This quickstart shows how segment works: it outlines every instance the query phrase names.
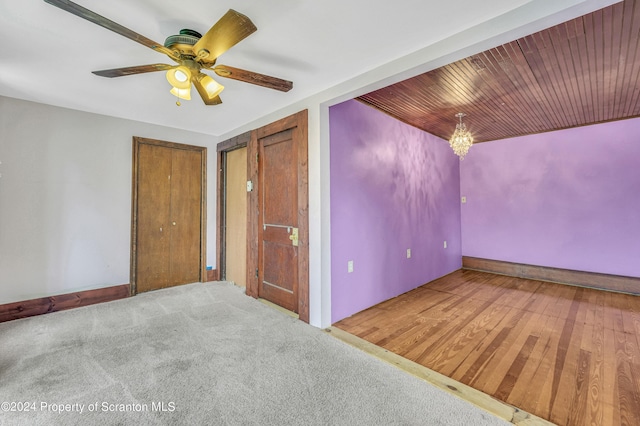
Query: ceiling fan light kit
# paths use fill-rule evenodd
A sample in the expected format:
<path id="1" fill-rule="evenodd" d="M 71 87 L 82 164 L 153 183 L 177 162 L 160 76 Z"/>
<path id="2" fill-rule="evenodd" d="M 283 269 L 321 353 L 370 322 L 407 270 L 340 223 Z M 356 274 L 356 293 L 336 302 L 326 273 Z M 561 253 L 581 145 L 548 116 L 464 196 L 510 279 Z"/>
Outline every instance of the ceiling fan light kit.
<path id="1" fill-rule="evenodd" d="M 285 92 L 289 91 L 293 86 L 293 82 L 253 72 L 221 65 L 214 67 L 219 56 L 257 30 L 255 26 L 248 17 L 231 9 L 221 18 L 203 35 L 194 30 L 182 29 L 179 34 L 169 36 L 162 45 L 87 9 L 69 0 L 44 0 L 45 2 L 119 34 L 154 50 L 165 54 L 179 65 L 154 64 L 97 71 L 92 72 L 98 76 L 111 78 L 144 73 L 167 70 L 166 77 L 173 88 L 169 91 L 179 98 L 177 105 L 181 99 L 190 100 L 191 85 L 195 86 L 205 105 L 217 105 L 222 103 L 219 95 L 225 87 L 201 70 L 213 71 L 219 76 L 253 84 Z"/>

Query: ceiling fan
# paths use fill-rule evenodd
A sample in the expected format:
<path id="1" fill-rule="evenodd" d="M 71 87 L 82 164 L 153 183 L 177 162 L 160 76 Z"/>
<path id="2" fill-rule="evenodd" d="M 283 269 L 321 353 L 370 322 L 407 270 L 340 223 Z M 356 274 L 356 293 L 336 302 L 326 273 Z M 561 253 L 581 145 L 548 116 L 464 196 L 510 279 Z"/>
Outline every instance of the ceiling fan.
<path id="1" fill-rule="evenodd" d="M 111 78 L 158 71 L 167 71 L 167 79 L 173 87 L 170 92 L 178 97 L 177 105 L 180 105 L 180 99 L 189 100 L 192 83 L 206 105 L 222 104 L 219 94 L 225 88 L 201 70 L 209 70 L 221 77 L 225 77 L 285 92 L 293 88 L 293 82 L 224 65 L 215 65 L 219 56 L 257 30 L 255 26 L 247 16 L 231 9 L 203 35 L 193 30 L 183 28 L 178 35 L 169 36 L 163 45 L 147 38 L 129 29 L 68 0 L 43 0 L 48 3 L 119 34 L 154 50 L 165 54 L 179 65 L 153 64 L 95 71 L 92 73 L 99 76 Z"/>

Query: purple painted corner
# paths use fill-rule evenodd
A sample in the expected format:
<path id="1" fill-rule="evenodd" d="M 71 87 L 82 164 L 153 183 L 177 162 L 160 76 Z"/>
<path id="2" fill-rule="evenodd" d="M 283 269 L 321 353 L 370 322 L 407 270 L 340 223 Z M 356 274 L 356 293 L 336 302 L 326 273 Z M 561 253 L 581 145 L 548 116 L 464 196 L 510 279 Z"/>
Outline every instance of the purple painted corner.
<path id="1" fill-rule="evenodd" d="M 461 195 L 468 199 L 462 207 L 462 255 L 551 267 L 636 277 L 640 276 L 640 118 L 632 119 L 480 144 L 473 147 L 469 155 L 461 164 Z"/>
<path id="2" fill-rule="evenodd" d="M 397 120 L 357 101 L 351 100 L 330 108 L 331 237 L 332 285 L 331 289 L 332 323 L 461 268 L 461 249 L 459 191 L 459 160 L 452 152 L 447 142 Z M 353 272 L 348 273 L 348 261 L 353 261 Z M 411 258 L 407 259 L 407 249 L 411 249 Z M 448 247 L 444 248 L 445 239 Z"/>

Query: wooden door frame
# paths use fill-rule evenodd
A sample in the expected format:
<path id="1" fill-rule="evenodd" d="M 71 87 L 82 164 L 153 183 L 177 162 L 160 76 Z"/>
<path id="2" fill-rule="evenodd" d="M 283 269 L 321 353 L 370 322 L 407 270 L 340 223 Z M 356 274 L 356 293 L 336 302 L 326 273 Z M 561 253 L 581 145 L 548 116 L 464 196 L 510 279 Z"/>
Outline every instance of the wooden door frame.
<path id="1" fill-rule="evenodd" d="M 130 294 L 133 295 L 137 294 L 137 234 L 138 208 L 138 178 L 139 156 L 139 146 L 143 144 L 163 147 L 167 148 L 194 151 L 199 152 L 201 157 L 201 199 L 200 242 L 199 277 L 200 282 L 206 281 L 206 216 L 207 212 L 206 183 L 207 172 L 206 167 L 207 151 L 206 147 L 190 145 L 147 138 L 134 136 L 132 146 L 133 156 L 132 175 L 132 208 L 131 231 L 130 272 Z"/>
<path id="2" fill-rule="evenodd" d="M 225 224 L 224 211 L 226 198 L 225 193 L 225 156 L 227 152 L 247 146 L 247 179 L 253 182 L 254 190 L 247 193 L 248 198 L 247 207 L 247 261 L 246 294 L 253 297 L 258 298 L 258 278 L 255 273 L 258 266 L 258 193 L 257 189 L 258 175 L 258 164 L 256 160 L 258 153 L 258 138 L 268 134 L 293 129 L 294 137 L 298 145 L 298 221 L 299 235 L 298 258 L 298 312 L 299 320 L 309 323 L 309 266 L 308 183 L 308 112 L 305 110 L 258 129 L 247 132 L 217 144 L 217 168 L 218 172 L 217 193 L 217 237 L 216 246 L 218 261 L 219 280 L 223 278 L 225 256 L 223 243 L 225 234 Z"/>
<path id="3" fill-rule="evenodd" d="M 226 247 L 224 243 L 226 236 L 226 216 L 225 212 L 226 200 L 226 154 L 231 151 L 247 147 L 251 137 L 251 131 L 250 131 L 219 143 L 217 146 L 217 168 L 218 172 L 217 187 L 217 195 L 216 218 L 217 227 L 216 238 L 217 268 L 218 273 L 217 280 L 226 279 Z"/>

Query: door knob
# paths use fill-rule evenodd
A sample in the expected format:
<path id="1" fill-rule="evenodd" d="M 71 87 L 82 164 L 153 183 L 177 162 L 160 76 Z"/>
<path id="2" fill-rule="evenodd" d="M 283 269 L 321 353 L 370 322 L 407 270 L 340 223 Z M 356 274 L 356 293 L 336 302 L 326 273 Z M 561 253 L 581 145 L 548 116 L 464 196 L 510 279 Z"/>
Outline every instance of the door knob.
<path id="1" fill-rule="evenodd" d="M 176 224 L 176 222 L 172 222 L 172 225 L 175 226 Z"/>

